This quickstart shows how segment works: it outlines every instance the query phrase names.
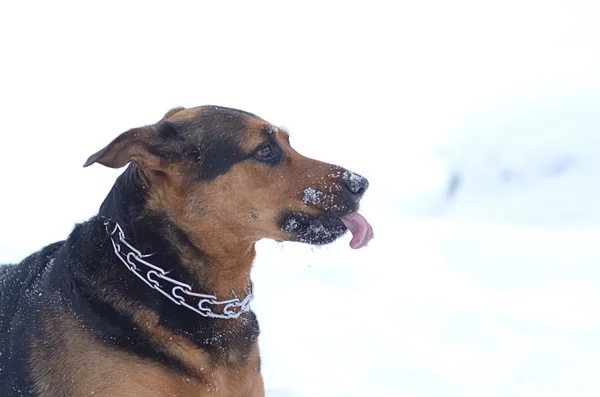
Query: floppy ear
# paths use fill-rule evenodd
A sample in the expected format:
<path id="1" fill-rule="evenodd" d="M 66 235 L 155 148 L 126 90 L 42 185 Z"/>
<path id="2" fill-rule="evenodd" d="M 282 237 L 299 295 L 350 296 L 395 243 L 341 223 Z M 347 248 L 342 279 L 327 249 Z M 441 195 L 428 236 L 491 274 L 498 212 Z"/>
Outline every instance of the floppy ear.
<path id="1" fill-rule="evenodd" d="M 96 162 L 111 168 L 120 168 L 132 161 L 141 166 L 159 166 L 160 162 L 159 158 L 151 153 L 151 148 L 160 143 L 161 139 L 154 128 L 150 126 L 135 128 L 121 134 L 104 148 L 99 151 L 88 158 L 84 165 L 86 167 Z"/>

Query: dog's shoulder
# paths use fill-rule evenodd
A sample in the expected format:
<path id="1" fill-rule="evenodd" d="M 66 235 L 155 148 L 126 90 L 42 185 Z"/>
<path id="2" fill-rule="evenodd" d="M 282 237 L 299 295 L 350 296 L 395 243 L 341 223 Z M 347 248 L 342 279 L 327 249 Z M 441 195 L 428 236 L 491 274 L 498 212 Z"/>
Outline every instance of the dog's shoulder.
<path id="1" fill-rule="evenodd" d="M 20 335 L 36 326 L 35 316 L 39 315 L 39 310 L 32 310 L 32 305 L 27 298 L 40 282 L 42 276 L 47 268 L 52 265 L 56 252 L 63 246 L 64 240 L 49 245 L 26 258 L 18 264 L 0 266 L 0 395 L 14 395 L 18 389 L 22 395 L 27 395 L 27 384 L 23 383 L 25 367 L 21 363 L 26 363 L 28 355 L 25 338 Z"/>
<path id="2" fill-rule="evenodd" d="M 0 316 L 0 332 L 4 330 L 4 321 L 8 320 L 12 317 L 10 311 L 15 311 L 19 309 L 21 300 L 25 292 L 29 290 L 46 268 L 52 264 L 55 254 L 63 245 L 65 241 L 60 241 L 49 245 L 25 258 L 23 261 L 18 264 L 0 266 L 0 308 L 2 308 L 2 316 Z"/>

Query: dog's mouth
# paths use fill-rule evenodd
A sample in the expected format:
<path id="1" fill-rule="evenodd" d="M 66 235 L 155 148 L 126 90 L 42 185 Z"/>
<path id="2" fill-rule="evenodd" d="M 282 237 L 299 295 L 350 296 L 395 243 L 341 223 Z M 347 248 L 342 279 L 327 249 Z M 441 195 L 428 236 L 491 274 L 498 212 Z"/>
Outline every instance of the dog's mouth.
<path id="1" fill-rule="evenodd" d="M 350 244 L 351 248 L 358 249 L 367 245 L 374 236 L 373 229 L 366 219 L 356 210 L 348 214 L 340 216 L 325 213 L 325 214 L 316 215 L 298 212 L 285 213 L 280 216 L 280 226 L 283 231 L 291 234 L 294 240 L 297 241 L 317 245 L 321 245 L 331 243 L 341 236 L 349 229 L 353 236 Z"/>

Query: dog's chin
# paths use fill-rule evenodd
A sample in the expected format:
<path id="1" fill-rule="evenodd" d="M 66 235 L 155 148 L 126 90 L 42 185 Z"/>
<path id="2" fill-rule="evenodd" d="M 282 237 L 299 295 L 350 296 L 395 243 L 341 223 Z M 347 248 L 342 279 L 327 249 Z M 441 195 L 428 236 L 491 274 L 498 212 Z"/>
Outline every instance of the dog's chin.
<path id="1" fill-rule="evenodd" d="M 339 217 L 335 217 L 324 215 L 316 215 L 297 212 L 283 213 L 279 219 L 280 229 L 291 236 L 290 240 L 316 245 L 321 245 L 328 244 L 334 241 L 344 234 L 348 230 Z"/>

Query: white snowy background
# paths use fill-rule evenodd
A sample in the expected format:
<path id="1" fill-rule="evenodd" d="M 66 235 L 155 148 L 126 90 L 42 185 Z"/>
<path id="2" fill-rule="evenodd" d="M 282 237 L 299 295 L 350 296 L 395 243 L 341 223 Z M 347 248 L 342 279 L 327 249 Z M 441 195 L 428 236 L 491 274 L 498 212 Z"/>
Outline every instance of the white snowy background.
<path id="1" fill-rule="evenodd" d="M 15 262 L 44 245 L 66 237 L 75 222 L 92 217 L 120 171 L 81 166 L 87 157 L 126 129 L 155 122 L 171 107 L 216 104 L 248 110 L 291 130 L 293 146 L 306 155 L 342 165 L 367 176 L 372 184 L 361 210 L 374 227 L 376 237 L 367 248 L 354 252 L 348 247 L 349 235 L 330 246 L 318 249 L 291 243 L 260 242 L 253 275 L 256 287 L 255 308 L 262 326 L 261 348 L 268 397 L 351 396 L 461 397 L 478 396 L 600 396 L 600 22 L 600 4 L 596 1 L 460 1 L 355 2 L 150 2 L 3 2 L 0 6 L 0 193 L 0 263 Z"/>

